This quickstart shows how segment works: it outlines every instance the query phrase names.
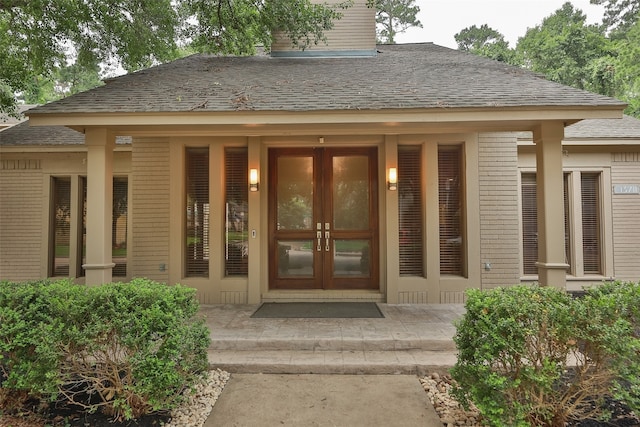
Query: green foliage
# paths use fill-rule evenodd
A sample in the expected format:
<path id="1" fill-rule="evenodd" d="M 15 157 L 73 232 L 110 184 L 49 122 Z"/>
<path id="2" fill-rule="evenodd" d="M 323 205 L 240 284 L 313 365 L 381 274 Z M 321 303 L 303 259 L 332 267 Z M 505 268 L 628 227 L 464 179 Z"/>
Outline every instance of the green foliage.
<path id="1" fill-rule="evenodd" d="M 265 2 L 258 0 L 144 0 L 23 0 L 0 2 L 0 108 L 0 112 L 11 111 L 15 105 L 14 95 L 35 90 L 33 85 L 42 86 L 44 81 L 54 81 L 55 72 L 74 64 L 82 70 L 93 70 L 98 64 L 121 65 L 126 71 L 133 71 L 175 58 L 189 50 L 204 52 L 239 54 L 253 54 L 257 43 L 269 48 L 274 32 L 280 31 L 290 38 L 294 45 L 303 48 L 325 40 L 324 32 L 333 27 L 333 21 L 341 17 L 339 10 L 352 5 L 350 0 L 332 5 L 313 4 L 308 0 L 282 0 Z"/>
<path id="2" fill-rule="evenodd" d="M 591 4 L 605 5 L 605 14 L 603 22 L 608 29 L 624 32 L 630 27 L 637 23 L 640 18 L 640 1 L 636 0 L 590 0 Z"/>
<path id="3" fill-rule="evenodd" d="M 64 400 L 92 411 L 100 409 L 118 419 L 136 418 L 150 412 L 171 409 L 179 403 L 183 391 L 192 386 L 198 377 L 207 367 L 206 350 L 209 344 L 209 333 L 202 320 L 196 318 L 198 308 L 193 289 L 159 284 L 145 279 L 136 279 L 129 283 L 117 283 L 94 287 L 79 286 L 67 281 L 0 284 L 0 364 L 6 376 L 0 396 L 0 408 L 10 402 L 11 393 L 53 400 Z M 87 400 L 91 395 L 100 397 L 95 401 Z"/>
<path id="4" fill-rule="evenodd" d="M 342 15 L 339 11 L 352 5 L 349 0 L 330 6 L 312 3 L 308 0 L 284 0 L 264 2 L 256 0 L 241 0 L 230 2 L 219 0 L 185 0 L 178 2 L 182 17 L 189 17 L 182 36 L 192 39 L 191 46 L 200 52 L 221 53 L 240 55 L 255 54 L 255 47 L 260 44 L 269 49 L 273 41 L 274 33 L 280 32 L 286 35 L 293 45 L 302 49 L 326 41 L 324 32 L 332 28 L 334 20 L 340 19 Z"/>
<path id="5" fill-rule="evenodd" d="M 610 54 L 609 41 L 605 36 L 603 27 L 592 25 L 586 25 L 586 17 L 582 11 L 573 8 L 572 3 L 565 3 L 562 8 L 543 20 L 541 25 L 528 29 L 524 37 L 519 39 L 516 49 L 520 62 L 527 68 L 544 75 L 551 80 L 567 85 L 582 89 L 588 85 L 589 77 L 590 63 Z"/>
<path id="6" fill-rule="evenodd" d="M 20 100 L 27 104 L 42 104 L 103 85 L 100 75 L 100 70 L 98 66 L 86 67 L 81 66 L 77 63 L 72 65 L 56 68 L 51 72 L 49 77 L 39 76 L 35 76 L 32 81 L 27 82 L 25 90 L 19 96 Z"/>
<path id="7" fill-rule="evenodd" d="M 605 4 L 607 11 L 602 25 L 587 25 L 585 15 L 569 3 L 565 4 L 536 27 L 528 29 L 525 35 L 519 39 L 515 49 L 510 49 L 502 34 L 486 25 L 465 28 L 455 36 L 459 49 L 526 68 L 545 75 L 549 79 L 566 85 L 617 98 L 630 104 L 624 114 L 640 117 L 640 20 L 638 14 L 640 10 L 640 0 L 590 0 L 595 4 Z"/>
<path id="8" fill-rule="evenodd" d="M 458 50 L 469 52 L 503 62 L 510 63 L 514 63 L 514 51 L 509 48 L 509 44 L 501 33 L 485 24 L 479 27 L 474 25 L 466 28 L 457 33 L 454 37 L 458 45 Z"/>
<path id="9" fill-rule="evenodd" d="M 589 289 L 584 299 L 585 305 L 589 310 L 589 316 L 600 316 L 594 319 L 592 324 L 598 321 L 612 325 L 613 334 L 602 338 L 615 351 L 613 366 L 617 373 L 614 382 L 613 395 L 628 404 L 636 413 L 640 413 L 640 283 L 624 282 L 613 282 Z"/>
<path id="10" fill-rule="evenodd" d="M 422 28 L 422 23 L 416 18 L 421 8 L 415 4 L 415 0 L 375 0 L 376 14 L 377 34 L 378 40 L 382 43 L 387 43 L 391 44 L 395 43 L 395 38 L 396 34 L 401 33 L 412 27 L 418 27 Z"/>
<path id="11" fill-rule="evenodd" d="M 453 394 L 464 404 L 474 402 L 489 425 L 530 425 L 561 426 L 568 421 L 601 416 L 599 400 L 606 396 L 615 395 L 637 410 L 640 368 L 638 360 L 638 331 L 636 322 L 635 338 L 631 318 L 615 307 L 622 294 L 619 290 L 591 294 L 583 299 L 573 299 L 563 291 L 551 287 L 516 286 L 485 291 L 469 290 L 466 313 L 458 324 L 454 339 L 459 351 L 458 361 L 452 370 L 452 376 L 459 383 Z M 637 286 L 629 294 L 623 307 L 639 307 Z M 630 389 L 623 386 L 630 382 L 634 386 Z"/>

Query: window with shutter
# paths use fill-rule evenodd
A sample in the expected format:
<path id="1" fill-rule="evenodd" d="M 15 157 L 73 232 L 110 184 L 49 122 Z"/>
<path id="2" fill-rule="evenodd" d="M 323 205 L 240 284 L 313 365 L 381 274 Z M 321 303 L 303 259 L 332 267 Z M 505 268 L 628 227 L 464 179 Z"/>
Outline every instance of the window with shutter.
<path id="1" fill-rule="evenodd" d="M 233 148 L 225 148 L 225 269 L 225 276 L 247 276 L 248 272 L 248 155 L 247 147 Z"/>
<path id="2" fill-rule="evenodd" d="M 463 256 L 465 245 L 463 222 L 464 218 L 462 175 L 462 146 L 455 146 L 443 145 L 438 147 L 438 178 L 439 202 L 440 272 L 441 274 L 458 275 L 462 276 L 465 272 L 464 260 Z"/>
<path id="3" fill-rule="evenodd" d="M 600 173 L 581 173 L 581 192 L 582 202 L 583 262 L 585 274 L 602 274 L 601 261 L 601 241 L 600 218 Z"/>
<path id="4" fill-rule="evenodd" d="M 575 274 L 572 263 L 571 242 L 572 237 L 571 234 L 571 213 L 569 195 L 571 194 L 570 189 L 570 173 L 563 173 L 563 185 L 564 221 L 565 243 L 565 263 L 569 265 L 567 272 L 569 274 Z"/>
<path id="5" fill-rule="evenodd" d="M 602 235 L 600 214 L 602 206 L 600 188 L 601 172 L 569 172 L 563 174 L 564 205 L 565 261 L 569 266 L 568 272 L 575 275 L 598 274 L 603 274 L 602 263 Z M 537 259 L 537 217 L 536 194 L 536 173 L 523 173 L 521 182 L 523 245 L 523 273 L 528 276 L 537 274 L 535 263 Z M 580 186 L 580 198 L 579 202 L 582 209 L 582 216 L 577 218 L 571 207 L 572 181 L 572 174 L 579 176 Z M 582 230 L 582 241 L 577 240 L 571 233 L 573 223 Z M 571 251 L 575 251 L 575 256 L 582 259 L 583 268 L 581 272 L 572 262 L 574 255 Z"/>
<path id="6" fill-rule="evenodd" d="M 536 175 L 533 173 L 523 173 L 521 177 L 522 220 L 523 261 L 523 273 L 526 275 L 537 275 L 538 273 L 536 264 L 538 256 L 537 212 L 537 206 L 536 199 L 537 195 L 536 184 Z"/>
<path id="7" fill-rule="evenodd" d="M 210 252 L 209 241 L 210 217 L 209 188 L 209 148 L 186 148 L 186 224 L 185 277 L 208 277 L 209 271 L 209 256 Z"/>
<path id="8" fill-rule="evenodd" d="M 399 213 L 399 253 L 400 275 L 405 276 L 423 276 L 423 250 L 424 246 L 423 237 L 423 219 L 422 176 L 421 172 L 422 152 L 421 146 L 398 146 L 398 179 Z"/>

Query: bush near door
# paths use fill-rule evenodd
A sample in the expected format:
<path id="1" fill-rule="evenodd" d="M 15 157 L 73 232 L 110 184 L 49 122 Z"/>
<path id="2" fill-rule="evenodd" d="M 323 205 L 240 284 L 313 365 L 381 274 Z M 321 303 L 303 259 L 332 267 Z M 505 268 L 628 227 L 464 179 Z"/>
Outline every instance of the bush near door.
<path id="1" fill-rule="evenodd" d="M 597 417 L 606 418 L 607 414 L 602 412 L 602 400 L 609 397 L 619 399 L 637 413 L 640 407 L 640 284 L 626 283 L 610 283 L 587 291 L 582 298 L 574 298 L 558 288 L 521 285 L 490 290 L 469 290 L 465 314 L 458 324 L 454 340 L 459 351 L 458 360 L 451 373 L 458 384 L 453 394 L 463 403 L 473 402 L 482 414 L 484 421 L 493 426 L 509 425 L 514 426 L 564 426 L 566 422 Z"/>
<path id="2" fill-rule="evenodd" d="M 52 282 L 46 281 L 24 283 L 0 282 L 0 410 L 10 410 L 30 399 L 52 402 L 62 401 L 76 405 L 90 412 L 100 410 L 119 420 L 137 418 L 148 413 L 172 409 L 180 402 L 183 391 L 191 387 L 208 366 L 206 350 L 209 344 L 209 333 L 202 319 L 197 319 L 198 304 L 195 298 L 195 290 L 179 286 L 168 286 L 145 279 L 136 279 L 129 283 L 115 283 L 94 287 L 80 286 L 66 280 Z"/>

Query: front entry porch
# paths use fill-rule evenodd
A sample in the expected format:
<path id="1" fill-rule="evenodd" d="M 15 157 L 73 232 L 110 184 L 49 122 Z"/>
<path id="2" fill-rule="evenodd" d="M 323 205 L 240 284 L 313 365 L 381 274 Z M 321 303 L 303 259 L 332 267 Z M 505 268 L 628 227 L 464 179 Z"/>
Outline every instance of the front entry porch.
<path id="1" fill-rule="evenodd" d="M 424 374 L 435 371 L 442 371 L 452 366 L 456 360 L 455 346 L 452 339 L 455 333 L 454 321 L 464 315 L 464 306 L 460 304 L 408 305 L 377 304 L 385 317 L 378 319 L 317 319 L 270 319 L 249 317 L 260 305 L 225 305 L 203 305 L 201 311 L 211 332 L 212 343 L 209 352 L 209 362 L 212 368 L 220 368 L 233 373 L 292 373 L 343 374 Z"/>

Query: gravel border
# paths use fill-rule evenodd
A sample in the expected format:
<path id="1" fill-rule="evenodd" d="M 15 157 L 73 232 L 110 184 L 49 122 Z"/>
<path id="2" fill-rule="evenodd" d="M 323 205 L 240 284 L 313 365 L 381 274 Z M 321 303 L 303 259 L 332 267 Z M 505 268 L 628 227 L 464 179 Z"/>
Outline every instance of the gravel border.
<path id="1" fill-rule="evenodd" d="M 177 408 L 171 411 L 171 421 L 163 426 L 166 427 L 202 427 L 223 390 L 230 377 L 229 373 L 220 369 L 214 369 L 209 371 L 207 375 L 201 382 L 196 385 L 193 393 Z"/>
<path id="2" fill-rule="evenodd" d="M 484 425 L 479 422 L 480 416 L 478 409 L 473 406 L 467 412 L 449 393 L 452 387 L 452 378 L 449 374 L 442 375 L 435 372 L 431 374 L 418 379 L 428 396 L 442 422 L 443 426 L 450 427 L 464 426 L 467 427 L 481 427 Z"/>

